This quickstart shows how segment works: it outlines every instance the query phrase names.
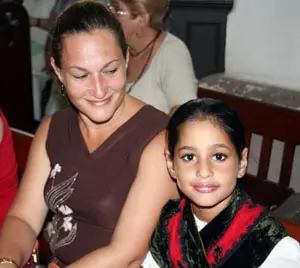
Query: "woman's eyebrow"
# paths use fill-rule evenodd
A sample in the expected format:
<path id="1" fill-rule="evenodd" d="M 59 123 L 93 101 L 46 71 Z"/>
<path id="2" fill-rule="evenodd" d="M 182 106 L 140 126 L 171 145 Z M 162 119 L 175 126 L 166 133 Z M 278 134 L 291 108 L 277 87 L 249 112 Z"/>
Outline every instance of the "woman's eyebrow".
<path id="1" fill-rule="evenodd" d="M 89 71 L 83 67 L 77 66 L 76 65 L 68 67 L 68 69 L 77 69 L 81 71 L 86 71 L 84 72 Z M 106 68 L 110 65 L 115 62 L 118 62 L 118 59 L 115 59 L 103 65 L 103 68 L 102 66 L 101 70 Z"/>

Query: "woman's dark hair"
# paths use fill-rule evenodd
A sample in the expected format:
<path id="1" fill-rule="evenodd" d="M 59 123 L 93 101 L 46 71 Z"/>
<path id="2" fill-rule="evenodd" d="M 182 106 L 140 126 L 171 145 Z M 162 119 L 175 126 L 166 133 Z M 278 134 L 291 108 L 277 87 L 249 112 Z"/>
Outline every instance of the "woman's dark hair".
<path id="1" fill-rule="evenodd" d="M 245 147 L 245 139 L 243 126 L 236 112 L 222 101 L 208 98 L 202 98 L 198 99 L 192 100 L 184 104 L 179 107 L 173 115 L 170 120 L 167 128 L 168 138 L 168 147 L 172 160 L 174 157 L 174 152 L 178 139 L 180 126 L 187 121 L 196 120 L 198 119 L 203 120 L 210 120 L 218 125 L 226 132 L 228 136 L 235 148 L 239 159 L 243 158 L 242 157 L 242 152 Z"/>
<path id="2" fill-rule="evenodd" d="M 61 66 L 61 55 L 63 38 L 68 35 L 96 30 L 101 30 L 103 29 L 111 31 L 115 36 L 120 46 L 124 59 L 126 56 L 127 46 L 124 34 L 121 26 L 114 14 L 110 12 L 106 6 L 98 2 L 92 1 L 79 1 L 81 2 L 76 2 L 68 6 L 59 16 L 54 26 L 50 32 L 49 39 L 48 54 L 49 58 L 53 57 L 56 65 L 60 68 Z"/>

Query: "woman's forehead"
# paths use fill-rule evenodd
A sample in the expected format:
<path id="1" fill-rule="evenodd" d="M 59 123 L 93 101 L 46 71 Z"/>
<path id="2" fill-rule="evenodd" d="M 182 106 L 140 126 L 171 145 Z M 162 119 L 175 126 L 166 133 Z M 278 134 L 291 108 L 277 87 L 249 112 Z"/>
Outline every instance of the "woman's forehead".
<path id="1" fill-rule="evenodd" d="M 83 60 L 96 61 L 98 58 L 110 60 L 110 58 L 120 58 L 122 55 L 121 49 L 118 43 L 114 34 L 107 30 L 99 30 L 86 33 L 78 33 L 65 36 L 63 43 L 62 50 L 62 59 L 69 61 L 79 61 Z"/>
<path id="2" fill-rule="evenodd" d="M 69 49 L 80 47 L 82 48 L 86 48 L 87 46 L 95 43 L 98 44 L 99 48 L 100 49 L 105 47 L 109 47 L 113 49 L 116 47 L 120 47 L 116 37 L 114 33 L 108 29 L 96 29 L 89 31 L 85 31 L 68 34 L 64 36 L 62 44 L 65 47 L 69 47 Z"/>

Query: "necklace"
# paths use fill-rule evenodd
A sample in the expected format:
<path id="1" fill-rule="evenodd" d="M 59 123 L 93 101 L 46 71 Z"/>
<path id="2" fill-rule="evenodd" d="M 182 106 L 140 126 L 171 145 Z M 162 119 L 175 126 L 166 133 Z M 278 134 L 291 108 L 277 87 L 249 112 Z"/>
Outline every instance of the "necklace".
<path id="1" fill-rule="evenodd" d="M 150 43 L 150 45 L 152 44 L 150 52 L 144 65 L 138 77 L 137 78 L 131 85 L 128 89 L 127 91 L 128 95 L 130 93 L 132 89 L 135 85 L 140 79 L 145 71 L 147 66 L 150 61 L 153 51 L 154 47 L 154 45 L 159 36 L 160 36 L 161 32 L 162 31 L 158 31 L 155 37 Z M 149 47 L 148 44 L 147 46 Z"/>
<path id="2" fill-rule="evenodd" d="M 151 45 L 155 43 L 157 39 L 160 35 L 161 31 L 158 31 L 155 36 L 143 49 L 138 52 L 134 53 L 129 49 L 130 56 L 135 57 L 139 56 L 140 55 L 146 51 Z"/>

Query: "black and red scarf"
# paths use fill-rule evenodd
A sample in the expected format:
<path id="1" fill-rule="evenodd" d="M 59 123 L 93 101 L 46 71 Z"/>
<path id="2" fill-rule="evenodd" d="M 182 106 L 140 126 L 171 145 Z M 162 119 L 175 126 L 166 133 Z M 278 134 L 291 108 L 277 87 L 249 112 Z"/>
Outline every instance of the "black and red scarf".
<path id="1" fill-rule="evenodd" d="M 150 250 L 153 257 L 159 266 L 165 268 L 206 268 L 213 267 L 232 268 L 236 267 L 249 268 L 259 267 L 263 263 L 274 247 L 287 233 L 282 225 L 278 222 L 269 214 L 268 210 L 259 205 L 253 203 L 251 199 L 246 193 L 241 185 L 238 184 L 234 193 L 232 200 L 227 208 L 226 208 L 199 232 L 198 232 L 190 203 L 187 199 L 173 200 L 169 201 L 163 210 L 161 217 L 152 237 L 150 244 Z"/>

